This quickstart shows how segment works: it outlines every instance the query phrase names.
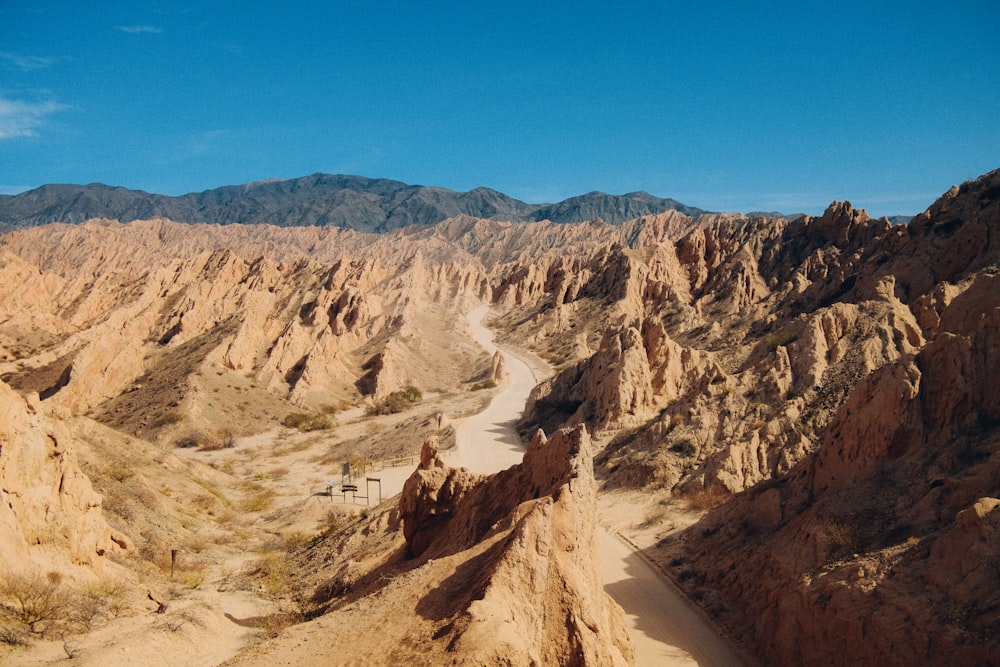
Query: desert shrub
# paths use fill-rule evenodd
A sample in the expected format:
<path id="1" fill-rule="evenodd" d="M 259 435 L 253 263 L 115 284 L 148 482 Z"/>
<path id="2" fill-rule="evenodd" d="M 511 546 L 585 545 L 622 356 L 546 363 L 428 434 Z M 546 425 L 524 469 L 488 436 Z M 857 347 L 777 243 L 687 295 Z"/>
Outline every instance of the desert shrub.
<path id="1" fill-rule="evenodd" d="M 196 589 L 200 587 L 204 581 L 206 576 L 204 563 L 190 564 L 180 569 L 177 575 L 182 585 L 190 589 Z"/>
<path id="2" fill-rule="evenodd" d="M 298 428 L 309 420 L 309 416 L 305 413 L 288 413 L 282 420 L 281 424 L 286 427 L 291 428 Z"/>
<path id="3" fill-rule="evenodd" d="M 275 497 L 275 493 L 269 489 L 261 489 L 256 491 L 251 491 L 238 505 L 238 509 L 248 512 L 262 512 L 268 510 L 273 504 Z"/>
<path id="4" fill-rule="evenodd" d="M 270 476 L 270 480 L 278 480 L 286 476 L 291 470 L 286 466 L 277 466 L 266 473 Z"/>
<path id="5" fill-rule="evenodd" d="M 213 434 L 202 437 L 198 451 L 215 451 L 223 449 L 227 449 L 235 447 L 236 435 L 227 429 L 222 429 Z"/>
<path id="6" fill-rule="evenodd" d="M 332 531 L 336 529 L 340 526 L 342 517 L 337 511 L 329 510 L 327 513 L 323 523 L 325 524 L 327 531 Z"/>
<path id="7" fill-rule="evenodd" d="M 62 576 L 55 572 L 51 572 L 46 576 L 36 573 L 32 575 L 9 575 L 0 582 L 0 597 L 6 601 L 5 607 L 14 618 L 34 633 L 42 633 L 48 625 L 61 621 L 69 617 L 72 607 L 72 600 L 70 595 L 61 585 Z"/>
<path id="8" fill-rule="evenodd" d="M 127 612 L 130 607 L 127 600 L 128 588 L 124 582 L 117 580 L 109 579 L 83 588 L 83 594 L 86 599 L 98 601 L 107 613 L 117 617 Z"/>
<path id="9" fill-rule="evenodd" d="M 730 494 L 724 489 L 716 487 L 703 488 L 690 493 L 685 497 L 690 508 L 697 511 L 706 511 L 714 508 L 720 505 L 728 499 Z"/>
<path id="10" fill-rule="evenodd" d="M 168 410 L 153 418 L 150 426 L 154 428 L 159 428 L 173 425 L 181 423 L 183 420 L 183 415 L 175 410 Z M 176 403 L 171 406 L 172 407 L 176 407 Z"/>
<path id="11" fill-rule="evenodd" d="M 865 530 L 848 520 L 830 520 L 825 523 L 824 530 L 825 534 L 821 536 L 821 540 L 825 541 L 828 547 L 827 559 L 833 559 L 859 552 L 864 550 Z"/>
<path id="12" fill-rule="evenodd" d="M 472 391 L 478 391 L 486 389 L 491 389 L 497 386 L 496 382 L 492 379 L 488 379 L 484 381 L 474 384 L 471 388 Z"/>
<path id="13" fill-rule="evenodd" d="M 284 630 L 293 625 L 303 622 L 305 618 L 301 613 L 276 613 L 267 615 L 255 625 L 269 637 L 276 637 Z"/>
<path id="14" fill-rule="evenodd" d="M 3 644 L 14 647 L 28 645 L 28 638 L 24 631 L 8 625 L 0 625 L 0 644 Z"/>
<path id="15" fill-rule="evenodd" d="M 174 442 L 174 445 L 179 448 L 196 448 L 199 444 L 199 437 L 195 434 L 191 433 L 180 437 Z"/>
<path id="16" fill-rule="evenodd" d="M 294 428 L 304 432 L 308 432 L 320 430 L 324 430 L 334 427 L 333 419 L 329 413 L 320 412 L 311 414 L 303 413 L 290 413 L 282 419 L 282 425 L 288 428 Z"/>
<path id="17" fill-rule="evenodd" d="M 312 541 L 312 537 L 307 533 L 299 531 L 295 531 L 285 534 L 283 537 L 283 546 L 286 551 L 291 552 L 299 550 L 305 547 Z"/>
<path id="18" fill-rule="evenodd" d="M 674 443 L 670 448 L 670 451 L 675 453 L 684 458 L 689 458 L 695 455 L 697 451 L 697 448 L 694 442 L 689 438 L 681 438 Z"/>
<path id="19" fill-rule="evenodd" d="M 120 483 L 124 483 L 134 475 L 134 471 L 122 462 L 116 461 L 110 464 L 105 468 L 104 473 L 111 478 Z"/>
<path id="20" fill-rule="evenodd" d="M 422 400 L 422 393 L 417 387 L 410 385 L 402 390 L 398 390 L 391 393 L 382 400 L 369 407 L 365 412 L 370 415 L 377 415 L 396 414 L 404 411 L 412 404 L 416 403 Z"/>
<path id="21" fill-rule="evenodd" d="M 283 555 L 273 555 L 262 558 L 255 563 L 251 565 L 252 570 L 251 574 L 256 575 L 259 579 L 264 591 L 271 595 L 279 595 L 287 591 L 292 587 L 293 571 L 287 558 Z"/>

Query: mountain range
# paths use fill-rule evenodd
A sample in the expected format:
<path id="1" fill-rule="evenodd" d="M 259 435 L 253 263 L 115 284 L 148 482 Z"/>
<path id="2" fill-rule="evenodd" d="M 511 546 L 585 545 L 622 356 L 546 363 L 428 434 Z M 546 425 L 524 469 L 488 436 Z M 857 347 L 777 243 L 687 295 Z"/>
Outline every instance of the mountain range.
<path id="1" fill-rule="evenodd" d="M 551 204 L 530 204 L 485 187 L 459 192 L 444 188 L 405 184 L 399 181 L 347 175 L 315 174 L 295 179 L 272 179 L 176 196 L 170 196 L 100 184 L 79 185 L 59 184 L 46 185 L 17 195 L 0 195 L 0 225 L 27 227 L 56 222 L 76 224 L 95 218 L 115 219 L 123 222 L 161 217 L 184 223 L 240 224 L 267 224 L 279 226 L 326 226 L 380 233 L 412 225 L 431 225 L 461 214 L 484 219 L 520 222 L 548 221 L 559 223 L 580 222 L 600 218 L 611 224 L 676 209 L 689 216 L 707 212 L 668 198 L 660 198 L 641 191 L 620 195 L 592 192 Z"/>

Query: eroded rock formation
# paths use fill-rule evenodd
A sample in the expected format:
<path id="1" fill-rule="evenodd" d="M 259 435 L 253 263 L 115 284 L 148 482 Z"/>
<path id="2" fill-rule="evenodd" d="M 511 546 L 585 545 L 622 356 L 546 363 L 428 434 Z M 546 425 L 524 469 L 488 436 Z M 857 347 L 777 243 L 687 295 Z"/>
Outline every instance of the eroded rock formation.
<path id="1" fill-rule="evenodd" d="M 454 610 L 454 623 L 448 635 L 450 644 L 466 664 L 559 664 L 618 665 L 630 662 L 631 649 L 622 624 L 622 612 L 603 590 L 596 568 L 596 492 L 589 438 L 582 427 L 557 432 L 549 440 L 539 431 L 532 440 L 521 464 L 487 477 L 446 466 L 430 442 L 425 443 L 419 468 L 407 482 L 399 503 L 409 556 L 425 559 L 446 557 L 470 549 L 482 541 L 496 544 L 477 561 L 479 596 Z"/>
<path id="2" fill-rule="evenodd" d="M 873 664 L 991 664 L 1000 660 L 998 572 L 994 564 L 1000 560 L 996 481 L 1000 472 L 1000 396 L 992 379 L 1000 370 L 1000 280 L 991 258 L 980 255 L 981 246 L 952 262 L 953 240 L 975 234 L 938 218 L 941 208 L 974 209 L 967 222 L 974 229 L 998 230 L 1000 215 L 985 193 L 998 191 L 999 174 L 994 173 L 948 194 L 910 229 L 892 232 L 893 244 L 905 239 L 906 252 L 886 261 L 902 268 L 895 281 L 879 276 L 887 301 L 908 295 L 910 308 L 898 314 L 901 338 L 896 358 L 878 366 L 858 382 L 824 430 L 821 446 L 783 475 L 753 487 L 707 516 L 676 550 L 664 545 L 661 556 L 689 569 L 688 586 L 742 631 L 744 640 L 768 663 L 827 664 L 835 654 L 838 661 Z M 914 257 L 923 257 L 931 271 L 961 263 L 966 273 L 948 273 L 952 282 L 935 285 L 915 269 Z M 876 279 L 858 277 L 858 290 Z"/>
<path id="3" fill-rule="evenodd" d="M 101 497 L 93 491 L 89 480 L 78 467 L 72 434 L 62 419 L 53 418 L 46 414 L 35 394 L 24 399 L 0 381 L 0 559 L 3 563 L 4 576 L 39 570 L 72 570 L 72 565 L 83 565 L 100 570 L 112 551 L 127 548 L 130 543 L 126 537 L 113 533 L 101 514 Z"/>

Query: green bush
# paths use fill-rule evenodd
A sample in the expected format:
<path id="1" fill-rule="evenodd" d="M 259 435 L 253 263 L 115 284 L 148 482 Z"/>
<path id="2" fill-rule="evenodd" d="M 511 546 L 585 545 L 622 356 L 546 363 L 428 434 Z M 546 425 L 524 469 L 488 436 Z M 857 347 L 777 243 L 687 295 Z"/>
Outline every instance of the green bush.
<path id="1" fill-rule="evenodd" d="M 471 389 L 473 391 L 478 391 L 486 389 L 491 389 L 496 387 L 497 383 L 492 379 L 488 379 L 484 381 L 474 384 Z"/>
<path id="2" fill-rule="evenodd" d="M 402 412 L 408 408 L 411 404 L 419 402 L 422 398 L 422 392 L 412 384 L 401 390 L 392 392 L 381 401 L 369 407 L 365 412 L 370 415 L 379 415 L 394 414 Z"/>
<path id="3" fill-rule="evenodd" d="M 333 427 L 333 419 L 329 414 L 321 413 L 315 413 L 311 414 L 303 413 L 290 413 L 282 419 L 281 425 L 290 428 L 294 428 L 304 432 L 308 432 L 320 430 L 325 430 Z"/>
<path id="4" fill-rule="evenodd" d="M 675 453 L 683 457 L 688 458 L 694 456 L 697 451 L 697 447 L 691 439 L 687 438 L 682 438 L 677 441 L 670 447 L 670 451 Z"/>

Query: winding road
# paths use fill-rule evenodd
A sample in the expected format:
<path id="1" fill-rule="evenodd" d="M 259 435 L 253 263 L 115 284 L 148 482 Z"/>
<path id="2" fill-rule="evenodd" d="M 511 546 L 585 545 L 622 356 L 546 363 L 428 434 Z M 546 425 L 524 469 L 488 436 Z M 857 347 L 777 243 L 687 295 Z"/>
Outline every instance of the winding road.
<path id="1" fill-rule="evenodd" d="M 635 650 L 635 665 L 662 667 L 678 665 L 720 666 L 743 665 L 743 661 L 717 631 L 685 597 L 623 540 L 600 527 L 598 537 L 599 566 L 606 590 L 625 611 Z M 524 448 L 514 428 L 523 411 L 526 398 L 538 380 L 529 365 L 509 352 L 504 352 L 509 379 L 495 395 L 486 409 L 464 420 L 456 431 L 456 450 L 448 455 L 448 465 L 464 467 L 477 473 L 495 473 L 522 461 Z M 482 321 L 488 311 L 488 306 L 481 306 L 467 315 L 467 322 L 474 339 L 491 355 L 496 351 L 492 332 L 483 326 Z M 410 469 L 383 472 L 384 495 L 389 496 L 399 492 Z"/>
<path id="2" fill-rule="evenodd" d="M 729 645 L 680 592 L 625 542 L 600 527 L 598 537 L 598 558 L 605 589 L 625 610 L 636 653 L 636 664 L 655 666 L 686 665 L 719 666 L 742 665 L 742 661 Z M 496 395 L 485 410 L 465 420 L 456 431 L 457 451 L 448 464 L 462 466 L 476 472 L 493 473 L 520 462 L 525 451 L 514 428 L 522 413 L 527 396 L 538 380 L 527 363 L 508 352 L 504 353 L 510 381 Z M 466 317 L 474 339 L 492 355 L 497 349 L 493 342 L 493 333 L 481 324 L 489 307 L 481 306 Z"/>

